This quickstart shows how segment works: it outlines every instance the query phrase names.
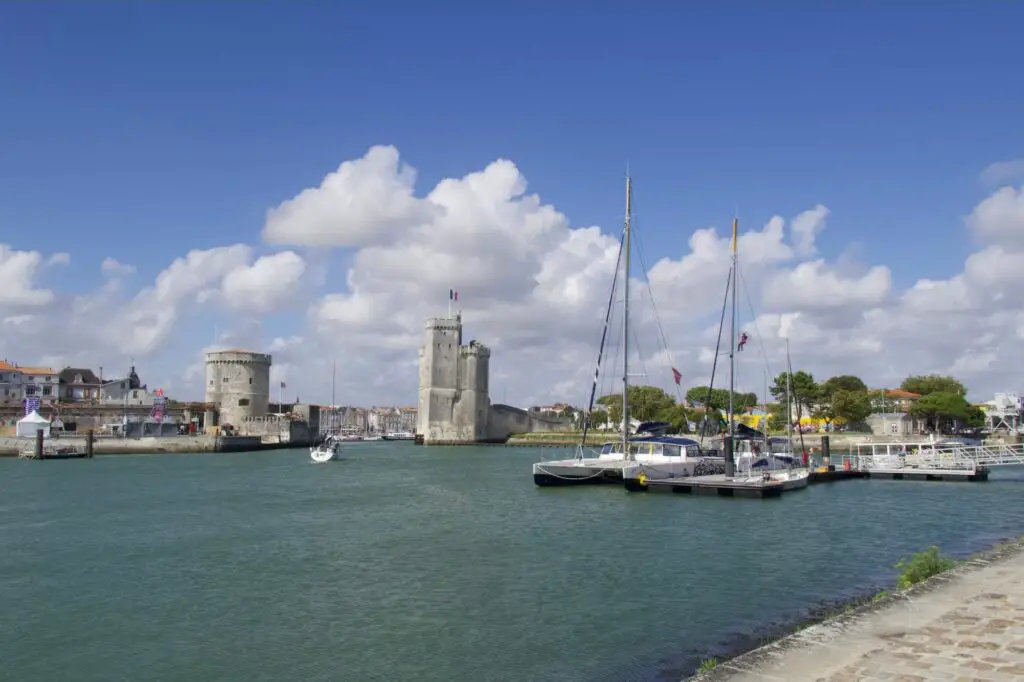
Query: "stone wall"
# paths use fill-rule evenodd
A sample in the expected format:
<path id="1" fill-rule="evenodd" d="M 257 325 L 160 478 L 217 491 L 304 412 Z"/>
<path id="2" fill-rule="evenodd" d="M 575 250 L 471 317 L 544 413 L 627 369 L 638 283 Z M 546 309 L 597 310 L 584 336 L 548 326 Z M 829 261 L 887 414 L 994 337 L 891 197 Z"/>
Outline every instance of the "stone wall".
<path id="1" fill-rule="evenodd" d="M 491 406 L 490 410 L 487 439 L 493 441 L 503 441 L 513 434 L 522 433 L 553 433 L 568 432 L 572 430 L 572 422 L 567 418 L 547 416 L 541 416 L 522 409 L 506 405 L 498 404 Z"/>

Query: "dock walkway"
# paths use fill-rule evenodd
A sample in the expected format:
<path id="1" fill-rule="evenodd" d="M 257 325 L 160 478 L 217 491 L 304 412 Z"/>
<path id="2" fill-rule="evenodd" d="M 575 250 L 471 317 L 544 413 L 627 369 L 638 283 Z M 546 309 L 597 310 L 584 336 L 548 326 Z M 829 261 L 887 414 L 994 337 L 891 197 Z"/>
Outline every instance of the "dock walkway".
<path id="1" fill-rule="evenodd" d="M 910 682 L 989 680 L 995 682 L 1024 680 L 1024 554 L 1020 544 L 986 558 L 970 562 L 903 593 L 810 628 L 722 664 L 694 679 L 710 682 L 849 682 L 883 680 Z"/>

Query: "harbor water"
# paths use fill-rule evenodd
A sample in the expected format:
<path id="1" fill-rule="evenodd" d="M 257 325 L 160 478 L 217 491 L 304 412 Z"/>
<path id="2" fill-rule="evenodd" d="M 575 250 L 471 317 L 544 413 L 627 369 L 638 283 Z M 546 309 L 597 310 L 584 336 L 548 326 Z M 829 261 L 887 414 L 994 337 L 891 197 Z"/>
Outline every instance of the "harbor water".
<path id="1" fill-rule="evenodd" d="M 741 500 L 634 493 L 612 486 L 541 490 L 532 483 L 530 464 L 559 451 L 493 447 L 430 448 L 384 442 L 349 445 L 343 462 L 312 464 L 306 450 L 224 454 L 123 456 L 51 462 L 0 460 L 0 677 L 21 682 L 62 680 L 93 681 L 417 680 L 545 680 L 560 681 L 677 680 L 718 647 L 831 600 L 888 584 L 897 560 L 933 544 L 960 557 L 1024 530 L 1024 470 L 996 470 L 986 484 L 858 480 L 819 485 L 773 500 Z"/>

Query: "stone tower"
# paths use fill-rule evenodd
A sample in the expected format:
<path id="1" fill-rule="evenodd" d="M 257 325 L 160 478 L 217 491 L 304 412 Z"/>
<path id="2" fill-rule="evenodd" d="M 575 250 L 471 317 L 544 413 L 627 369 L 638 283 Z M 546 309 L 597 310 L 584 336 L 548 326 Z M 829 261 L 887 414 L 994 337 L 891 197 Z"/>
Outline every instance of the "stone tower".
<path id="1" fill-rule="evenodd" d="M 417 432 L 424 436 L 424 444 L 467 443 L 487 440 L 490 403 L 488 392 L 490 349 L 475 341 L 463 346 L 461 316 L 454 318 L 429 318 L 425 326 L 425 342 L 420 352 L 420 374 L 417 425 Z"/>
<path id="2" fill-rule="evenodd" d="M 237 427 L 248 417 L 261 417 L 267 415 L 270 393 L 270 379 L 271 355 L 243 350 L 228 350 L 208 352 L 206 356 L 206 379 L 205 402 L 218 405 L 219 424 L 230 424 Z"/>

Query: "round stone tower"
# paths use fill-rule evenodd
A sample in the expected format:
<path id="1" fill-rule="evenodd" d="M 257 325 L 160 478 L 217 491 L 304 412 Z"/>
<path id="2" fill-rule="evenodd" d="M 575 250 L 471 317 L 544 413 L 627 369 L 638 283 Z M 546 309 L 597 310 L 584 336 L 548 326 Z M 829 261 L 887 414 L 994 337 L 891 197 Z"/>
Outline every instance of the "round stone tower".
<path id="1" fill-rule="evenodd" d="M 208 352 L 206 356 L 206 379 L 205 402 L 217 404 L 219 415 L 218 424 L 230 424 L 238 428 L 247 417 L 261 417 L 267 415 L 270 396 L 270 379 L 271 355 L 243 350 L 234 349 Z"/>

